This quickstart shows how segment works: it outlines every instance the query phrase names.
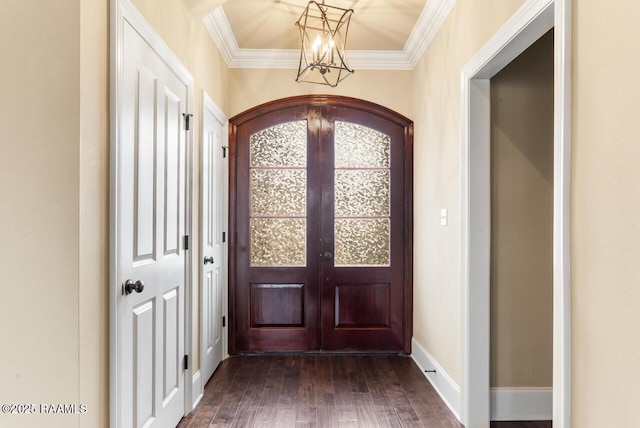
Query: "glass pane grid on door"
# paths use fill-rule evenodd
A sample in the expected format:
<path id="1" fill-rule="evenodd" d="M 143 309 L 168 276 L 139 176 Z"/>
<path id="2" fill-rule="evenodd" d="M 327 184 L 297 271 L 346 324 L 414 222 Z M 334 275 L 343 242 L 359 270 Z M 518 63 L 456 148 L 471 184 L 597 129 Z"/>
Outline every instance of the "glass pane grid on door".
<path id="1" fill-rule="evenodd" d="M 358 124 L 336 121 L 334 139 L 334 235 L 335 249 L 334 266 L 339 267 L 374 266 L 390 266 L 390 192 L 391 186 L 390 137 L 373 129 Z"/>
<path id="2" fill-rule="evenodd" d="M 306 267 L 307 195 L 307 122 L 303 120 L 279 124 L 251 135 L 250 140 L 250 163 L 249 167 L 250 201 L 250 267 Z"/>

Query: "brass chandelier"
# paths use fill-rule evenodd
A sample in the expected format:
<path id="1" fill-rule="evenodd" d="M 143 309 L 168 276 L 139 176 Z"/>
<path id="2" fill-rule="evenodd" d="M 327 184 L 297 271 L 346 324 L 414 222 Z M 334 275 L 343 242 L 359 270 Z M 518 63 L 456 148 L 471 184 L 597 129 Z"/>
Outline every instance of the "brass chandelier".
<path id="1" fill-rule="evenodd" d="M 301 45 L 300 60 L 296 82 L 308 82 L 335 87 L 341 81 L 354 72 L 348 65 L 346 60 L 345 49 L 350 20 L 354 10 L 325 5 L 324 0 L 319 3 L 312 0 L 308 4 L 301 16 L 295 24 L 300 31 Z"/>

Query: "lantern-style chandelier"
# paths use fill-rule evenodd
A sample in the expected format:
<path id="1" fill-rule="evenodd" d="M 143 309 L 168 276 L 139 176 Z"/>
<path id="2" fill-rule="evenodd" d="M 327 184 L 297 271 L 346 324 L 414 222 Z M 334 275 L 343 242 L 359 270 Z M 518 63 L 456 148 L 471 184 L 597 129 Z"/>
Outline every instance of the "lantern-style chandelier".
<path id="1" fill-rule="evenodd" d="M 299 28 L 301 41 L 300 61 L 296 81 L 327 85 L 334 87 L 345 78 L 354 72 L 347 64 L 345 52 L 346 41 L 351 17 L 353 13 L 353 9 L 345 9 L 333 6 L 325 5 L 324 0 L 320 3 L 311 0 L 295 25 Z"/>

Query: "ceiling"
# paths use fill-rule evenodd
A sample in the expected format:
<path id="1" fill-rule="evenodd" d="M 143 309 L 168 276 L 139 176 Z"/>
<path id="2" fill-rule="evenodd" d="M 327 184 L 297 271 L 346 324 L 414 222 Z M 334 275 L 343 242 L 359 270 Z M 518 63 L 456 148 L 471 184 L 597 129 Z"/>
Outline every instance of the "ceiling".
<path id="1" fill-rule="evenodd" d="M 347 44 L 347 56 L 350 67 L 357 69 L 397 69 L 404 70 L 413 68 L 453 6 L 455 0 L 324 0 L 327 5 L 354 10 L 349 29 Z M 307 5 L 307 0 L 226 0 L 203 20 L 229 67 L 240 68 L 297 68 L 300 48 L 299 33 L 295 24 Z"/>

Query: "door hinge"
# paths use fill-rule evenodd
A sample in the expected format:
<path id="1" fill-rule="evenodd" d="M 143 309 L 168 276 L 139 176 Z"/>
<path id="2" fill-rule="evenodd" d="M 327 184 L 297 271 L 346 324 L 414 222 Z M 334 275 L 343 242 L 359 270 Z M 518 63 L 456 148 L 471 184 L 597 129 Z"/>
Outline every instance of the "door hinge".
<path id="1" fill-rule="evenodd" d="M 193 114 L 183 113 L 183 116 L 185 120 L 185 130 L 188 131 L 190 130 L 190 118 L 193 117 Z"/>
<path id="2" fill-rule="evenodd" d="M 185 235 L 183 239 L 184 239 L 184 250 L 189 250 L 189 236 L 187 235 Z"/>
<path id="3" fill-rule="evenodd" d="M 224 315 L 222 318 L 222 327 L 225 327 L 226 325 L 226 318 Z"/>
<path id="4" fill-rule="evenodd" d="M 223 158 L 226 158 L 227 150 L 230 147 L 228 146 L 222 146 L 223 154 Z"/>
<path id="5" fill-rule="evenodd" d="M 222 242 L 225 243 L 226 241 L 226 232 L 222 232 Z"/>
<path id="6" fill-rule="evenodd" d="M 184 355 L 183 360 L 183 370 L 187 370 L 189 368 L 188 363 L 188 355 Z"/>

